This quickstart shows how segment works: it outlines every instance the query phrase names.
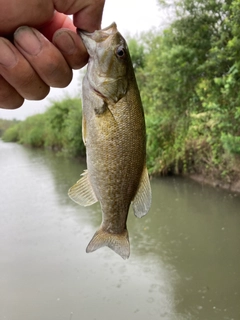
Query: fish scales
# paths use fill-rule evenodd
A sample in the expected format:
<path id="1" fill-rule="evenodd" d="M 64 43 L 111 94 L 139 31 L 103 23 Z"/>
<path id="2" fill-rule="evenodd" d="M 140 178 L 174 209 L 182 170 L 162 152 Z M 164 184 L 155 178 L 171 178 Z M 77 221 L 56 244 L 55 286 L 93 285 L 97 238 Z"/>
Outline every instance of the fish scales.
<path id="1" fill-rule="evenodd" d="M 132 202 L 135 215 L 141 217 L 148 212 L 151 202 L 151 190 L 146 165 L 146 139 L 144 115 L 140 96 L 126 42 L 117 30 L 115 22 L 107 28 L 91 33 L 79 33 L 90 55 L 87 72 L 83 81 L 82 99 L 83 103 L 83 139 L 86 146 L 87 160 L 87 171 L 84 175 L 69 191 L 69 196 L 76 202 L 82 205 L 90 205 L 99 200 L 102 211 L 102 224 L 91 240 L 87 248 L 87 252 L 93 251 L 103 246 L 108 246 L 125 259 L 129 257 L 130 252 L 128 234 L 126 225 L 129 208 Z"/>

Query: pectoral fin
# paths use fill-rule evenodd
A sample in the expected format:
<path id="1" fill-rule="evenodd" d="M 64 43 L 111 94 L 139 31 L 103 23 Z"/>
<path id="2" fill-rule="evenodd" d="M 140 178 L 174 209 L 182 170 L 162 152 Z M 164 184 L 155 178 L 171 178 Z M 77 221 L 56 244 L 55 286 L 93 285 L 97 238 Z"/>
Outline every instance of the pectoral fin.
<path id="1" fill-rule="evenodd" d="M 87 170 L 82 174 L 82 178 L 74 185 L 69 189 L 68 194 L 71 199 L 77 203 L 83 206 L 89 206 L 97 202 L 98 201 L 97 199 L 90 183 Z"/>
<path id="2" fill-rule="evenodd" d="M 152 196 L 151 195 L 151 188 L 148 173 L 146 166 L 145 167 L 143 171 L 138 190 L 132 202 L 134 212 L 135 216 L 139 218 L 143 217 L 149 210 L 150 209 Z"/>

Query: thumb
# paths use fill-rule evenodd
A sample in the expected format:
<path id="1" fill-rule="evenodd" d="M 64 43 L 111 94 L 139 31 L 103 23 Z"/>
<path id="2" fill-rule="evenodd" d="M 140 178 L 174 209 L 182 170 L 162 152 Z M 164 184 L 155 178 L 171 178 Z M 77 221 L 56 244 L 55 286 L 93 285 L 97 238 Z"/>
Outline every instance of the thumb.
<path id="1" fill-rule="evenodd" d="M 88 32 L 92 32 L 96 30 L 101 28 L 101 23 L 103 11 L 105 0 L 71 0 L 67 1 L 63 0 L 55 0 L 54 3 L 55 9 L 58 11 L 68 15 L 73 14 L 73 22 L 75 26 L 80 29 Z"/>

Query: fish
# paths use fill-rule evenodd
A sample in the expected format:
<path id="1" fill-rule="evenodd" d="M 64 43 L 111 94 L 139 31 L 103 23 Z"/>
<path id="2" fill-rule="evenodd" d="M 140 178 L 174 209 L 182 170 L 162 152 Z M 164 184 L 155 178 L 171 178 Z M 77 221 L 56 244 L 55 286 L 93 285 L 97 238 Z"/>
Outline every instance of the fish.
<path id="1" fill-rule="evenodd" d="M 89 54 L 87 70 L 82 83 L 82 136 L 86 149 L 86 157 L 87 167 L 76 184 L 69 189 L 68 194 L 71 199 L 80 205 L 87 207 L 99 201 L 102 212 L 102 223 L 87 246 L 86 252 L 92 252 L 102 247 L 106 246 L 113 250 L 124 259 L 130 258 L 130 246 L 127 225 L 127 220 L 130 204 L 136 217 L 141 218 L 149 211 L 151 204 L 151 187 L 146 162 L 146 129 L 143 108 L 127 43 L 118 30 L 115 22 L 108 27 L 91 33 L 77 30 Z"/>

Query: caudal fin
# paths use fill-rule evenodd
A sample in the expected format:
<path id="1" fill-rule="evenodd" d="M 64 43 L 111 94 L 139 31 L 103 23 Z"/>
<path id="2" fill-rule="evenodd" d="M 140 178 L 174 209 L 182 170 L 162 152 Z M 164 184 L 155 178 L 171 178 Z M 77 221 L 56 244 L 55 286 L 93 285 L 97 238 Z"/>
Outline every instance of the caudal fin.
<path id="1" fill-rule="evenodd" d="M 92 239 L 89 243 L 86 249 L 86 252 L 92 252 L 104 246 L 108 246 L 110 248 L 118 254 L 124 259 L 125 259 L 129 258 L 130 252 L 130 248 L 128 236 L 128 231 L 125 229 L 123 233 L 119 234 L 114 234 L 104 231 L 100 228 L 94 235 Z"/>

